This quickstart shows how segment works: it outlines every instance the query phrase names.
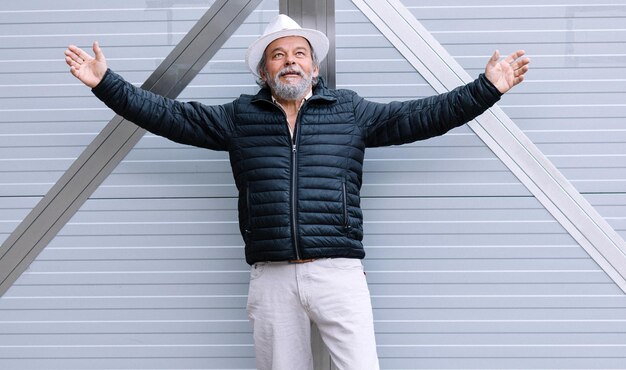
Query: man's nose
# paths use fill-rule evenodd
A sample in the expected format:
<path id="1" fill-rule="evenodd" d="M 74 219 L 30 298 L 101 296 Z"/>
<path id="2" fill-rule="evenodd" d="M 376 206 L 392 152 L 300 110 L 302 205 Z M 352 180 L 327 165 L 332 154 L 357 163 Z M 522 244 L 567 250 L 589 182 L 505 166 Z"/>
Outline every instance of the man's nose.
<path id="1" fill-rule="evenodd" d="M 291 65 L 295 64 L 295 57 L 292 55 L 287 55 L 286 59 L 285 60 L 285 65 Z"/>

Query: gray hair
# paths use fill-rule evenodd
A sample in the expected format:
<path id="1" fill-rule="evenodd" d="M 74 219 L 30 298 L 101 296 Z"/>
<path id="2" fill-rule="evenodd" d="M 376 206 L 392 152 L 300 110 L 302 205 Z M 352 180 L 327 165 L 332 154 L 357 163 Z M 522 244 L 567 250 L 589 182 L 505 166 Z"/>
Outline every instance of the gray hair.
<path id="1" fill-rule="evenodd" d="M 266 63 L 267 63 L 265 52 L 264 51 L 257 66 L 257 70 L 259 75 L 263 74 L 267 75 Z M 319 62 L 316 54 L 309 42 L 307 41 L 311 50 L 311 53 L 313 65 L 314 68 L 319 68 Z M 259 76 L 255 82 L 262 88 L 266 88 L 270 86 L 265 82 L 261 76 Z M 313 76 L 312 85 L 314 87 L 318 84 L 318 76 L 314 77 Z"/>

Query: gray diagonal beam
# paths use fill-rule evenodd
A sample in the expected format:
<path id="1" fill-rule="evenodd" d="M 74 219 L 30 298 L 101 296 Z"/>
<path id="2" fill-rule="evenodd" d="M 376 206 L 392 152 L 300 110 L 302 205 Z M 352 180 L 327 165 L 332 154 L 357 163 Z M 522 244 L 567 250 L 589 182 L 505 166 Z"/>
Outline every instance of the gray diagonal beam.
<path id="1" fill-rule="evenodd" d="M 144 135 L 144 130 L 116 115 L 14 231 L 0 247 L 0 296 L 4 294 L 13 283 L 78 210 L 82 205 Z M 190 82 L 261 2 L 261 0 L 217 0 L 152 74 L 141 87 L 170 98 L 175 98 Z"/>
<path id="2" fill-rule="evenodd" d="M 520 180 L 555 218 L 617 284 L 626 293 L 626 245 L 624 241 L 531 141 L 499 107 L 495 106 L 486 113 L 470 122 L 469 126 Z M 447 52 L 399 0 L 351 0 L 355 4 L 438 92 L 444 92 L 471 81 L 471 77 Z"/>

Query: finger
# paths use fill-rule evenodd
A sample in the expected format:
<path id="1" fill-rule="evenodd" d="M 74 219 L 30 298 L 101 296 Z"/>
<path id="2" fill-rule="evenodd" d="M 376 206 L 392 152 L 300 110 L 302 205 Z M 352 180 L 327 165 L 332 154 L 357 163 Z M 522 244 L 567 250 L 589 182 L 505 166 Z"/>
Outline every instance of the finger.
<path id="1" fill-rule="evenodd" d="M 68 64 L 71 68 L 72 66 L 78 69 L 80 69 L 81 63 L 83 62 L 81 59 L 74 55 L 73 57 L 69 55 L 66 55 L 65 60 L 67 65 Z"/>
<path id="2" fill-rule="evenodd" d="M 68 56 L 66 56 L 65 59 L 66 64 L 71 67 L 75 64 L 77 63 L 75 62 Z"/>
<path id="3" fill-rule="evenodd" d="M 75 45 L 71 44 L 70 44 L 67 49 L 68 52 L 77 56 L 79 56 L 82 49 L 81 49 Z"/>
<path id="4" fill-rule="evenodd" d="M 519 61 L 520 68 L 521 67 L 527 66 L 530 62 L 530 58 L 524 58 Z"/>
<path id="5" fill-rule="evenodd" d="M 521 71 L 523 69 L 525 70 L 521 73 L 525 73 L 528 69 L 528 64 L 530 63 L 530 59 L 528 58 L 524 58 L 519 60 L 518 60 L 513 63 L 511 63 L 512 68 L 517 71 Z"/>
<path id="6" fill-rule="evenodd" d="M 528 70 L 528 67 L 525 67 L 515 71 L 514 76 L 513 85 L 516 85 L 520 83 L 524 80 L 525 76 L 525 74 Z"/>
<path id="7" fill-rule="evenodd" d="M 75 53 L 69 50 L 68 49 L 65 53 L 66 57 L 66 62 L 68 58 L 74 62 L 77 63 L 82 63 L 83 61 L 83 59 L 81 58 Z"/>
<path id="8" fill-rule="evenodd" d="M 500 59 L 500 55 L 499 50 L 495 50 L 491 57 L 490 58 L 487 64 L 487 66 L 493 66 L 497 64 L 499 59 Z"/>
<path id="9" fill-rule="evenodd" d="M 100 61 L 104 60 L 104 55 L 97 41 L 94 41 L 92 48 L 96 59 Z"/>
<path id="10" fill-rule="evenodd" d="M 80 79 L 80 73 L 81 75 L 80 69 L 80 65 L 74 62 L 75 61 L 70 61 L 71 65 L 70 66 L 70 71 L 73 76 Z"/>
<path id="11" fill-rule="evenodd" d="M 492 56 L 491 57 L 490 61 L 495 62 L 497 62 L 500 58 L 500 54 L 499 50 L 495 50 Z"/>
<path id="12" fill-rule="evenodd" d="M 70 66 L 70 71 L 73 76 L 78 78 L 79 77 L 79 73 L 78 69 L 76 69 L 73 65 L 71 68 Z"/>
<path id="13" fill-rule="evenodd" d="M 509 55 L 504 61 L 510 64 L 511 64 L 524 55 L 525 55 L 525 51 L 523 50 L 519 50 Z"/>
<path id="14" fill-rule="evenodd" d="M 85 61 L 87 61 L 93 59 L 89 54 L 80 48 L 74 45 L 70 45 L 69 49 L 81 59 Z"/>
<path id="15" fill-rule="evenodd" d="M 525 66 L 524 66 L 518 70 L 518 74 L 521 76 L 525 75 L 528 72 L 529 68 L 527 65 Z"/>

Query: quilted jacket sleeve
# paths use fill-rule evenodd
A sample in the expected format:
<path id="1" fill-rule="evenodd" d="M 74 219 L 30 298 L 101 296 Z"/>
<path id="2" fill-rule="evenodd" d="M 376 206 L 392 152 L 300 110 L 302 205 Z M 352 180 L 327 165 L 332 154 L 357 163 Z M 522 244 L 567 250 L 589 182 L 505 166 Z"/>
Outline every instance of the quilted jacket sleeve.
<path id="1" fill-rule="evenodd" d="M 403 102 L 394 102 L 386 104 L 371 102 L 355 95 L 354 102 L 356 119 L 363 130 L 367 147 L 374 147 L 408 143 L 440 135 L 477 117 L 498 101 L 501 94 L 482 73 L 475 81 L 446 93 L 422 99 Z"/>
<path id="2" fill-rule="evenodd" d="M 119 115 L 145 129 L 157 135 L 165 137 L 176 142 L 216 150 L 226 150 L 233 125 L 232 120 L 233 103 L 217 106 L 208 106 L 195 102 L 181 102 L 158 95 L 134 86 L 112 71 L 108 69 L 103 79 L 91 92 Z"/>

